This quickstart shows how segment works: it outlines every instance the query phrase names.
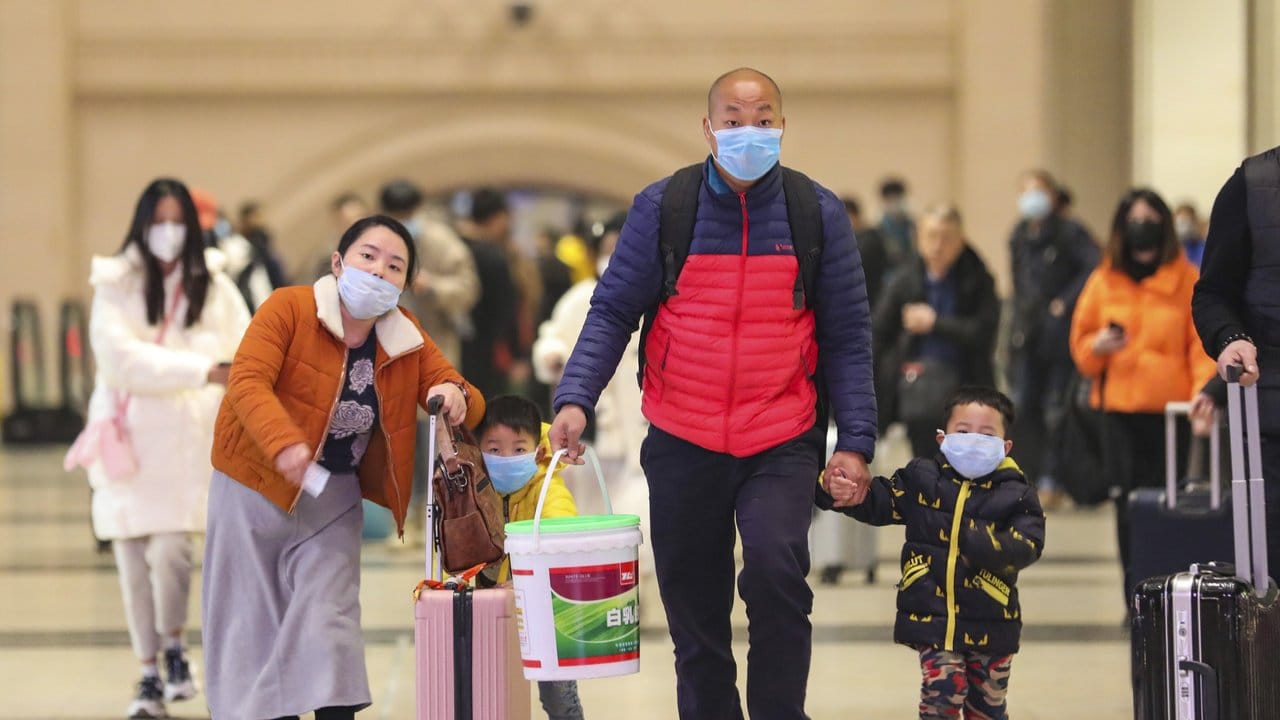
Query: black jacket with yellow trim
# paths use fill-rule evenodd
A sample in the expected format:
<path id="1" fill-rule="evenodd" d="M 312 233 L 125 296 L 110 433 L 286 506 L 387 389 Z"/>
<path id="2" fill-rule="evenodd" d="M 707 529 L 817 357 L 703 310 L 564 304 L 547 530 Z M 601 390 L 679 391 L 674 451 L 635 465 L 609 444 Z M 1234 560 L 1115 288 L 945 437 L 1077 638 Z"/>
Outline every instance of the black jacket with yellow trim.
<path id="1" fill-rule="evenodd" d="M 1019 572 L 1042 556 L 1046 521 L 1036 493 L 1014 461 L 1007 459 L 994 472 L 973 482 L 959 476 L 940 453 L 935 459 L 916 459 L 889 478 L 876 477 L 863 504 L 839 511 L 872 525 L 905 524 L 906 540 L 901 554 L 902 578 L 899 585 L 894 641 L 907 645 L 1004 655 L 1018 651 L 1022 623 L 1016 583 Z M 830 509 L 830 497 L 819 491 L 819 506 Z"/>

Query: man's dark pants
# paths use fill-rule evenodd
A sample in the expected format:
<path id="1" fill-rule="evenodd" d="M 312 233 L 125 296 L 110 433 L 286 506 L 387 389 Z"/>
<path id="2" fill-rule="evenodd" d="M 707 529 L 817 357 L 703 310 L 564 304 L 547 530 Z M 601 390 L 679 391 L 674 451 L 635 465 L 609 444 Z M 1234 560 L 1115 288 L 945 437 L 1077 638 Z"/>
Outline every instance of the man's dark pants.
<path id="1" fill-rule="evenodd" d="M 736 685 L 730 616 L 733 604 L 735 524 L 742 539 L 744 568 L 738 578 L 738 590 L 746 605 L 749 624 L 747 704 L 751 717 L 765 720 L 805 719 L 804 706 L 811 656 L 813 594 L 806 581 L 810 563 L 807 541 L 821 454 L 811 433 L 746 459 L 711 452 L 652 426 L 640 452 L 650 491 L 651 531 L 656 574 L 675 649 L 679 717 L 683 720 L 738 720 L 744 717 Z"/>

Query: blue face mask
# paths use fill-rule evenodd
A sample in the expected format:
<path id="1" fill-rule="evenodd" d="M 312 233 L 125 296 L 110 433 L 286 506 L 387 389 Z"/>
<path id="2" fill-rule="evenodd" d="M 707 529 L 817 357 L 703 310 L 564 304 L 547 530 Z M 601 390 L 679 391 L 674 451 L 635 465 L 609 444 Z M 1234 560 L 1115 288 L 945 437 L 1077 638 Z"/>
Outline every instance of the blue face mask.
<path id="1" fill-rule="evenodd" d="M 744 126 L 713 131 L 717 146 L 716 160 L 722 169 L 734 178 L 744 181 L 754 181 L 766 174 L 780 159 L 780 141 L 783 133 L 782 129 Z"/>
<path id="2" fill-rule="evenodd" d="M 343 304 L 354 319 L 365 320 L 381 316 L 396 307 L 401 291 L 393 284 L 368 272 L 349 266 L 343 265 L 343 271 L 337 280 L 337 288 Z"/>
<path id="3" fill-rule="evenodd" d="M 486 468 L 495 488 L 500 495 L 509 495 L 523 488 L 538 472 L 537 462 L 533 453 L 505 457 L 488 453 L 483 453 Z"/>
<path id="4" fill-rule="evenodd" d="M 950 465 L 962 476 L 969 479 L 981 478 L 996 470 L 1005 457 L 1005 442 L 1002 438 L 976 433 L 947 433 L 941 445 L 941 450 Z"/>

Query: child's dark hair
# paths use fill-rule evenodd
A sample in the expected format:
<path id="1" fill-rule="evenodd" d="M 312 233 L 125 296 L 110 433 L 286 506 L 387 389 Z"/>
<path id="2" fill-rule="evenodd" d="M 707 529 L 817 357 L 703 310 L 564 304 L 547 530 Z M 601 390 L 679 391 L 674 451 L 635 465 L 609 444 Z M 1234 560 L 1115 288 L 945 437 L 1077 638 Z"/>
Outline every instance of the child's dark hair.
<path id="1" fill-rule="evenodd" d="M 536 404 L 526 398 L 514 395 L 505 395 L 487 401 L 485 414 L 476 430 L 476 436 L 481 437 L 490 428 L 496 425 L 502 425 L 520 433 L 526 433 L 536 441 L 540 439 L 542 422 L 541 414 Z"/>
<path id="2" fill-rule="evenodd" d="M 947 402 L 943 418 L 944 428 L 950 420 L 955 407 L 974 403 L 995 409 L 1001 414 L 1005 427 L 1006 433 L 1010 430 L 1015 420 L 1015 413 L 1014 404 L 1008 396 L 989 386 L 973 385 L 959 387 Z"/>

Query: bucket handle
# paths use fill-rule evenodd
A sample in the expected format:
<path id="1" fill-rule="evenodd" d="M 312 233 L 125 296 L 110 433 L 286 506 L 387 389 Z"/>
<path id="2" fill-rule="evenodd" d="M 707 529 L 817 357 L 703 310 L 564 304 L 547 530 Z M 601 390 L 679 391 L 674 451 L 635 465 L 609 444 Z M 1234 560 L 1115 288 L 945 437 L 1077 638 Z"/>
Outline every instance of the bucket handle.
<path id="1" fill-rule="evenodd" d="M 566 454 L 567 449 L 562 449 L 555 452 L 550 461 L 542 486 L 535 512 L 533 523 L 534 552 L 538 552 L 540 541 L 540 523 L 549 488 L 561 457 Z M 594 449 L 588 446 L 585 454 L 594 469 L 605 504 L 606 514 L 614 515 L 610 497 L 599 461 Z"/>

